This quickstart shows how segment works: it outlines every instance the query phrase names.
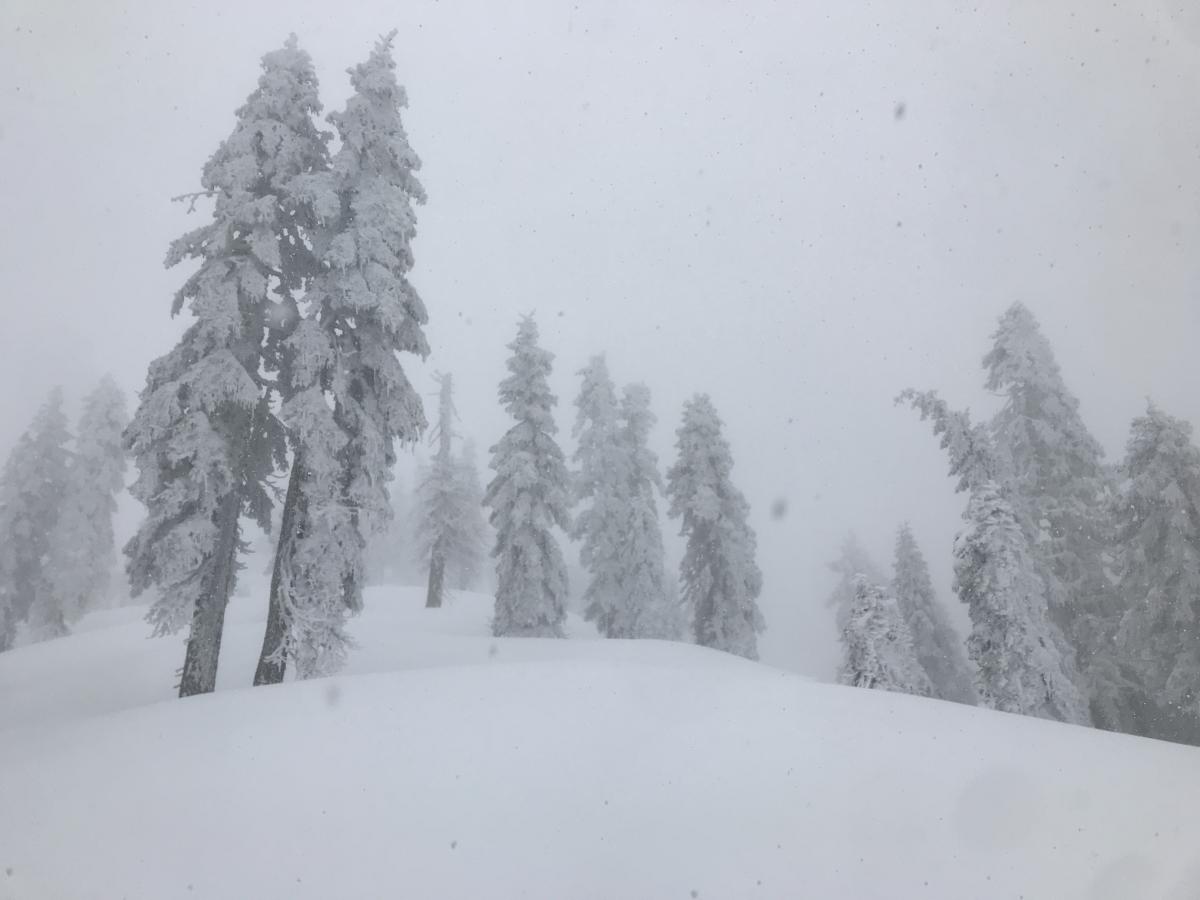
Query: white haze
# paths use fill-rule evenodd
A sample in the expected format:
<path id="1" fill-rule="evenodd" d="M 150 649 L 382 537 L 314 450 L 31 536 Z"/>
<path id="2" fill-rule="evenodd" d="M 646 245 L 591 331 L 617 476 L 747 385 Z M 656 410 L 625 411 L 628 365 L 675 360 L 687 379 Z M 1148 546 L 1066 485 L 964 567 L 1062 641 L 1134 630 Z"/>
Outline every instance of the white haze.
<path id="1" fill-rule="evenodd" d="M 505 426 L 494 394 L 518 312 L 537 311 L 545 344 L 558 355 L 559 426 L 568 437 L 579 367 L 603 350 L 618 381 L 645 380 L 654 392 L 658 451 L 666 465 L 681 404 L 692 391 L 710 391 L 728 426 L 738 481 L 752 503 L 764 575 L 765 661 L 828 676 L 836 656 L 826 564 L 852 527 L 881 562 L 889 562 L 895 525 L 909 518 L 949 601 L 949 549 L 961 508 L 929 429 L 890 401 L 901 387 L 940 387 L 952 402 L 990 409 L 979 366 L 995 317 L 1018 298 L 1038 314 L 1089 425 L 1112 457 L 1120 453 L 1129 421 L 1152 395 L 1166 410 L 1200 424 L 1200 153 L 1200 11 L 1167 3 L 732 3 L 698 2 L 367 3 L 263 2 L 236 6 L 7 0 L 0 12 L 0 263 L 4 336 L 0 365 L 0 452 L 6 452 L 54 382 L 77 397 L 107 370 L 133 395 L 150 359 L 168 350 L 184 322 L 167 318 L 171 297 L 185 273 L 161 268 L 167 242 L 202 220 L 168 198 L 198 188 L 199 172 L 256 82 L 258 59 L 294 30 L 318 64 L 326 110 L 339 108 L 348 90 L 343 69 L 365 57 L 377 35 L 397 26 L 397 56 L 411 102 L 406 121 L 431 201 L 420 212 L 414 279 L 430 310 L 431 359 L 408 370 L 432 401 L 432 371 L 454 372 L 464 427 L 485 449 Z"/>

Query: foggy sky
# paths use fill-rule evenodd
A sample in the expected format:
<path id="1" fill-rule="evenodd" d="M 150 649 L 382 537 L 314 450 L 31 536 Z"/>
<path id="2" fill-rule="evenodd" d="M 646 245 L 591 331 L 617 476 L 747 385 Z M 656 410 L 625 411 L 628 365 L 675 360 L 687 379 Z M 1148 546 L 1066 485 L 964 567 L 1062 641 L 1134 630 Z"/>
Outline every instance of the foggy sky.
<path id="1" fill-rule="evenodd" d="M 954 403 L 987 415 L 998 402 L 983 392 L 980 362 L 997 315 L 1019 298 L 1037 313 L 1090 426 L 1113 459 L 1120 456 L 1129 422 L 1151 396 L 1168 411 L 1200 424 L 1200 253 L 1200 13 L 1161 3 L 1056 2 L 879 4 L 662 2 L 384 3 L 263 2 L 236 6 L 7 0 L 0 12 L 0 274 L 4 333 L 0 363 L 0 449 L 5 454 L 54 382 L 75 399 L 111 371 L 134 399 L 150 359 L 169 350 L 187 320 L 168 318 L 171 297 L 187 273 L 161 267 L 168 242 L 204 220 L 168 198 L 198 188 L 200 171 L 257 81 L 259 58 L 294 30 L 317 64 L 326 110 L 339 109 L 349 89 L 344 69 L 366 57 L 376 36 L 398 27 L 397 60 L 411 103 L 405 120 L 430 199 L 420 210 L 413 279 L 431 312 L 429 362 L 404 361 L 416 385 L 431 395 L 433 370 L 455 373 L 463 426 L 485 449 L 507 427 L 494 395 L 518 313 L 534 310 L 556 362 L 560 433 L 569 451 L 577 370 L 602 350 L 617 381 L 647 381 L 660 419 L 655 442 L 666 467 L 682 402 L 694 391 L 710 392 L 727 425 L 737 480 L 752 504 L 764 575 L 765 661 L 828 677 L 837 659 L 826 564 L 850 527 L 887 564 L 896 525 L 910 519 L 949 605 L 950 548 L 962 508 L 929 428 L 891 402 L 901 387 L 937 387 Z M 768 508 L 782 497 L 789 512 L 777 522 Z"/>

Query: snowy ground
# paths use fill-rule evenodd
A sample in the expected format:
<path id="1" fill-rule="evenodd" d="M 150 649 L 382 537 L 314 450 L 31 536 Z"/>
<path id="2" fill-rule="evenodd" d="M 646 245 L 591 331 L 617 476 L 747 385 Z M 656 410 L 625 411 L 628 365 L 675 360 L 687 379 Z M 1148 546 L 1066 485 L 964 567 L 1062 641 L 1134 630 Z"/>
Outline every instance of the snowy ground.
<path id="1" fill-rule="evenodd" d="M 495 640 L 487 636 L 488 598 L 462 594 L 445 610 L 423 611 L 418 591 L 377 589 L 355 629 L 361 644 L 346 674 L 329 680 L 246 690 L 262 630 L 246 600 L 232 605 L 219 693 L 183 701 L 170 699 L 181 647 L 175 639 L 149 640 L 136 608 L 94 615 L 69 638 L 0 655 L 0 899 L 39 898 L 273 900 L 277 898 L 747 898 L 1047 898 L 1192 899 L 1200 895 L 1200 750 L 927 701 L 831 686 L 691 646 L 594 640 L 578 621 L 571 641 Z"/>

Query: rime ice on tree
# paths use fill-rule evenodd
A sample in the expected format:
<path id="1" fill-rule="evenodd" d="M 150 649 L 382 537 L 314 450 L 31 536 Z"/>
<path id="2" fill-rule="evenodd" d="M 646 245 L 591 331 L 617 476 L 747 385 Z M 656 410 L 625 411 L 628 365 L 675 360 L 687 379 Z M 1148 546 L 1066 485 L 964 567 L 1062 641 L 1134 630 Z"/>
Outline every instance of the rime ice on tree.
<path id="1" fill-rule="evenodd" d="M 932 685 L 916 657 L 909 631 L 896 599 L 861 574 L 853 579 L 854 600 L 847 613 L 842 638 L 845 656 L 840 676 L 841 683 L 853 686 L 927 696 L 932 693 Z"/>
<path id="2" fill-rule="evenodd" d="M 62 391 L 55 388 L 37 414 L 29 430 L 21 436 L 11 453 L 0 476 L 0 651 L 11 649 L 19 627 L 27 621 L 35 636 L 42 637 L 65 633 L 63 613 L 52 593 L 47 565 L 52 549 L 51 541 L 69 488 L 69 455 L 67 422 L 62 410 Z"/>
<path id="3" fill-rule="evenodd" d="M 708 395 L 697 395 L 685 405 L 682 423 L 676 433 L 678 458 L 667 474 L 667 495 L 670 501 L 670 516 L 681 519 L 681 534 L 686 540 L 686 550 L 680 568 L 684 602 L 692 609 L 695 643 L 757 659 L 757 634 L 766 627 L 756 602 L 762 586 L 762 577 L 755 560 L 756 538 L 747 522 L 750 506 L 731 481 L 732 461 L 729 446 L 722 434 L 722 424 Z"/>
<path id="4" fill-rule="evenodd" d="M 453 403 L 453 383 L 450 374 L 439 375 L 439 415 L 432 437 L 438 447 L 433 459 L 424 470 L 418 490 L 417 544 L 422 565 L 428 571 L 427 607 L 441 607 L 446 586 L 465 587 L 478 577 L 484 550 L 485 528 L 481 515 L 481 498 L 473 461 L 454 455 L 453 448 L 455 411 Z"/>
<path id="5" fill-rule="evenodd" d="M 554 355 L 538 346 L 538 328 L 528 315 L 521 320 L 516 339 L 507 346 L 512 352 L 507 364 L 509 375 L 500 385 L 499 398 L 515 423 L 491 450 L 494 475 L 483 500 L 491 510 L 490 521 L 496 532 L 496 543 L 492 553 L 497 562 L 497 584 L 492 632 L 497 636 L 562 637 L 567 589 L 566 567 L 553 529 L 569 530 L 569 479 L 563 454 L 554 437 L 557 431 L 552 412 L 557 400 L 547 385 Z"/>
<path id="6" fill-rule="evenodd" d="M 256 683 L 279 680 L 285 660 L 291 660 L 300 678 L 335 672 L 343 663 L 348 647 L 345 617 L 361 609 L 366 540 L 383 530 L 392 512 L 387 486 L 395 458 L 395 442 L 414 443 L 426 426 L 422 403 L 406 377 L 397 353 L 429 354 L 422 327 L 427 321 L 425 307 L 406 276 L 413 264 L 411 244 L 416 232 L 413 206 L 426 198 L 415 174 L 421 163 L 410 146 L 400 117 L 407 95 L 396 79 L 392 48 L 394 33 L 379 41 L 367 61 L 348 70 L 354 91 L 344 111 L 328 116 L 342 142 L 328 169 L 301 180 L 301 190 L 322 220 L 313 241 L 320 265 L 305 294 L 305 315 L 282 351 L 292 390 L 281 411 L 294 444 L 294 506 L 281 534 L 275 590 Z"/>
<path id="7" fill-rule="evenodd" d="M 72 457 L 67 492 L 52 540 L 49 587 L 58 608 L 59 619 L 64 624 L 72 622 L 89 610 L 100 607 L 107 600 L 111 575 L 117 561 L 113 527 L 117 494 L 123 490 L 126 464 L 122 435 L 127 419 L 124 395 L 110 377 L 105 377 L 85 400 Z"/>
<path id="8" fill-rule="evenodd" d="M 929 678 L 935 697 L 966 703 L 974 703 L 971 674 L 964 656 L 962 642 L 952 626 L 944 609 L 936 597 L 926 562 L 908 525 L 904 523 L 897 532 L 891 593 L 895 598 L 911 636 L 916 657 Z"/>
<path id="9" fill-rule="evenodd" d="M 1200 451 L 1193 442 L 1191 424 L 1168 415 L 1151 403 L 1145 415 L 1134 420 L 1122 469 L 1125 478 L 1116 508 L 1116 529 L 1122 551 L 1118 564 L 1120 592 L 1127 604 L 1114 638 L 1122 670 L 1133 676 L 1127 688 L 1139 695 L 1145 721 L 1139 731 L 1158 737 L 1195 740 L 1197 703 L 1200 699 Z"/>
<path id="10" fill-rule="evenodd" d="M 299 178 L 326 165 L 325 141 L 312 120 L 320 108 L 313 64 L 292 37 L 283 48 L 265 55 L 258 87 L 238 111 L 234 130 L 205 165 L 201 186 L 216 199 L 211 222 L 175 241 L 167 254 L 168 267 L 190 259 L 200 264 L 174 298 L 173 314 L 188 306 L 194 320 L 173 351 L 153 362 L 125 440 L 140 474 L 131 491 L 147 507 L 147 517 L 126 549 L 131 587 L 135 595 L 153 587 L 159 593 L 148 615 L 156 634 L 170 634 L 191 623 L 180 687 L 181 696 L 214 689 L 226 605 L 234 585 L 242 543 L 239 519 L 246 514 L 269 529 L 272 500 L 268 480 L 283 455 L 283 428 L 272 413 L 264 373 L 273 365 L 270 331 L 289 320 L 298 281 L 297 258 L 304 243 L 305 204 L 298 194 Z"/>
<path id="11" fill-rule="evenodd" d="M 969 504 L 964 516 L 968 524 L 955 543 L 955 591 L 967 606 L 972 623 L 967 652 L 978 668 L 976 688 L 982 703 L 993 708 L 1082 724 L 1090 722 L 1087 705 L 1077 686 L 1073 651 L 1048 614 L 1045 584 L 1038 574 L 1025 535 L 1001 486 L 1007 483 L 1005 468 L 995 451 L 987 428 L 972 423 L 965 412 L 953 411 L 933 392 L 920 393 L 908 390 L 896 398 L 911 405 L 930 421 L 949 457 L 951 474 L 959 477 L 959 489 L 969 492 Z"/>

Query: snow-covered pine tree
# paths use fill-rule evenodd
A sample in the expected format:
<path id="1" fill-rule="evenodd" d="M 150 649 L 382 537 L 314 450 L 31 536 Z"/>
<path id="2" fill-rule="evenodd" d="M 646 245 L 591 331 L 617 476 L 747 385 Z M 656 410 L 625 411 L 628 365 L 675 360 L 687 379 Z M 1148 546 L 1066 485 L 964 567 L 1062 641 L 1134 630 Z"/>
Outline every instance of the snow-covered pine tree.
<path id="1" fill-rule="evenodd" d="M 488 527 L 483 515 L 483 492 L 476 460 L 477 456 L 474 442 L 467 438 L 456 461 L 456 491 L 460 499 L 460 506 L 464 511 L 461 521 L 462 539 L 451 542 L 447 549 L 447 582 L 454 590 L 467 590 L 478 586 L 482 578 L 488 543 Z"/>
<path id="2" fill-rule="evenodd" d="M 917 658 L 909 631 L 896 599 L 861 574 L 853 578 L 855 600 L 849 610 L 842 632 L 844 660 L 840 676 L 840 682 L 851 686 L 927 696 L 932 694 L 932 685 Z"/>
<path id="3" fill-rule="evenodd" d="M 131 491 L 147 508 L 147 517 L 125 549 L 134 596 L 154 587 L 159 595 L 147 616 L 157 635 L 173 633 L 191 622 L 179 689 L 181 696 L 211 691 L 215 683 L 225 611 L 237 575 L 243 513 L 269 529 L 272 498 L 268 479 L 285 457 L 284 431 L 271 410 L 264 371 L 272 365 L 269 329 L 286 328 L 295 308 L 291 293 L 304 266 L 306 205 L 296 192 L 301 178 L 325 167 L 325 138 L 312 121 L 319 108 L 315 70 L 292 36 L 283 47 L 264 56 L 258 87 L 237 112 L 235 127 L 204 167 L 202 186 L 215 200 L 212 222 L 174 241 L 166 258 L 168 268 L 189 259 L 200 264 L 174 298 L 173 315 L 187 305 L 195 320 L 174 349 L 150 365 L 146 385 L 124 440 L 140 473 Z"/>
<path id="4" fill-rule="evenodd" d="M 979 670 L 978 690 L 984 704 L 994 709 L 1079 724 L 1091 724 L 1087 703 L 1064 664 L 1063 641 L 1046 610 L 1046 590 L 1014 511 L 995 483 L 987 483 L 971 493 L 966 517 L 968 525 L 955 542 L 955 591 L 969 607 L 973 625 L 967 651 Z"/>
<path id="5" fill-rule="evenodd" d="M 67 491 L 52 539 L 48 578 L 49 593 L 56 607 L 55 626 L 69 624 L 89 610 L 103 606 L 107 602 L 111 577 L 117 561 L 112 521 L 117 509 L 116 495 L 123 491 L 126 462 L 122 434 L 128 422 L 124 394 L 111 377 L 105 376 L 85 400 L 78 426 Z"/>
<path id="6" fill-rule="evenodd" d="M 625 504 L 626 523 L 622 530 L 619 560 L 622 599 L 632 619 L 628 637 L 680 640 L 689 625 L 684 609 L 665 574 L 663 540 L 656 496 L 663 486 L 656 455 L 649 447 L 650 432 L 656 419 L 650 408 L 650 391 L 644 384 L 636 383 L 624 387 L 619 408 L 618 437 L 624 454 L 627 482 Z"/>
<path id="7" fill-rule="evenodd" d="M 826 606 L 835 609 L 835 619 L 839 633 L 844 629 L 857 596 L 857 577 L 864 576 L 870 584 L 882 584 L 886 581 L 883 573 L 863 546 L 854 532 L 849 532 L 844 539 L 840 549 L 838 558 L 828 565 L 838 576 L 838 582 L 826 602 Z"/>
<path id="8" fill-rule="evenodd" d="M 427 607 L 442 607 L 446 585 L 459 586 L 477 575 L 483 548 L 484 532 L 480 509 L 481 500 L 473 470 L 474 466 L 455 456 L 453 449 L 454 421 L 457 417 L 453 401 L 453 381 L 449 374 L 439 375 L 439 416 L 431 436 L 436 445 L 436 452 L 431 462 L 424 470 L 418 490 L 417 544 L 423 569 L 428 572 Z"/>
<path id="9" fill-rule="evenodd" d="M 329 116 L 341 142 L 328 173 L 318 173 L 304 182 L 311 203 L 326 219 L 316 238 L 321 266 L 306 295 L 307 314 L 288 341 L 292 393 L 281 411 L 294 443 L 297 473 L 294 512 L 278 551 L 280 571 L 255 683 L 281 680 L 286 660 L 293 660 L 298 678 L 331 673 L 342 666 L 348 646 L 345 617 L 361 609 L 366 541 L 384 529 L 392 512 L 388 489 L 397 443 L 414 444 L 426 427 L 422 403 L 406 376 L 397 354 L 412 353 L 424 358 L 430 352 L 422 329 L 427 321 L 425 306 L 407 276 L 413 265 L 412 241 L 416 233 L 414 206 L 426 200 L 416 174 L 421 162 L 409 144 L 400 114 L 408 99 L 396 77 L 392 33 L 378 41 L 367 60 L 349 70 L 353 93 L 343 111 Z"/>
<path id="10" fill-rule="evenodd" d="M 20 438 L 12 451 L 0 476 L 0 652 L 12 648 L 19 625 L 28 622 L 35 637 L 49 637 L 65 632 L 65 624 L 49 589 L 47 564 L 52 548 L 51 542 L 69 485 L 69 437 L 61 389 L 55 388 L 39 410 L 30 427 Z"/>
<path id="11" fill-rule="evenodd" d="M 554 355 L 538 345 L 538 328 L 532 316 L 521 318 L 516 339 L 507 346 L 513 352 L 506 365 L 510 374 L 500 383 L 499 399 L 515 422 L 491 450 L 494 475 L 486 491 L 483 503 L 491 509 L 489 520 L 496 531 L 496 542 L 492 554 L 497 560 L 497 589 L 492 631 L 495 636 L 562 637 L 567 591 L 567 572 L 554 529 L 570 530 L 569 503 L 570 481 L 563 454 L 554 437 L 557 431 L 552 412 L 558 400 L 550 390 L 548 382 Z"/>
<path id="12" fill-rule="evenodd" d="M 1114 488 L 1102 460 L 1103 452 L 1082 421 L 1077 398 L 1067 389 L 1050 345 L 1030 310 L 1018 301 L 1003 314 L 993 335 L 993 346 L 983 359 L 987 389 L 1004 397 L 1004 404 L 987 426 L 1009 478 L 1005 492 L 1029 540 L 1031 553 L 1046 584 L 1050 614 L 1074 649 L 1083 682 L 1101 725 L 1119 727 L 1123 714 L 1114 699 L 1117 690 L 1108 661 L 1118 614 L 1115 593 L 1106 573 L 1109 538 L 1107 507 Z"/>
<path id="13" fill-rule="evenodd" d="M 636 612 L 626 595 L 622 581 L 622 556 L 629 516 L 629 456 L 620 441 L 616 392 L 603 355 L 597 355 L 579 373 L 582 383 L 576 402 L 577 418 L 572 433 L 579 443 L 573 458 L 580 467 L 574 478 L 575 501 L 584 506 L 575 516 L 572 538 L 581 542 L 580 561 L 590 576 L 584 592 L 584 615 L 607 638 L 630 638 L 634 636 Z"/>
<path id="14" fill-rule="evenodd" d="M 732 460 L 729 446 L 722 434 L 722 424 L 708 395 L 699 394 L 685 404 L 682 423 L 676 433 L 678 458 L 667 474 L 667 495 L 670 502 L 669 515 L 681 519 L 681 534 L 686 540 L 686 550 L 680 567 L 684 601 L 692 611 L 695 643 L 753 659 L 757 658 L 757 634 L 766 627 L 756 601 L 762 586 L 762 575 L 755 561 L 756 537 L 748 523 L 749 503 L 731 481 Z"/>
<path id="15" fill-rule="evenodd" d="M 1200 451 L 1193 442 L 1191 426 L 1150 404 L 1146 414 L 1133 422 L 1123 467 L 1124 480 L 1116 511 L 1117 536 L 1120 543 L 1120 592 L 1128 604 L 1115 637 L 1120 663 L 1143 692 L 1135 730 L 1154 737 L 1195 740 L 1197 710 L 1200 703 Z"/>
<path id="16" fill-rule="evenodd" d="M 1002 490 L 1007 475 L 984 426 L 972 423 L 967 412 L 952 411 L 936 393 L 905 390 L 896 400 L 910 405 L 930 422 L 949 458 L 951 475 L 959 477 L 959 489 L 970 493 L 965 528 L 955 541 L 955 592 L 967 606 L 973 629 L 968 641 L 968 656 L 977 664 L 976 689 L 982 704 L 996 709 L 1084 724 L 1091 722 L 1087 704 L 1078 689 L 1072 649 L 1048 614 L 1045 586 L 1032 559 L 1027 538 Z"/>
<path id="17" fill-rule="evenodd" d="M 929 678 L 933 697 L 970 704 L 975 700 L 971 674 L 964 655 L 963 644 L 950 622 L 946 612 L 936 597 L 926 561 L 917 544 L 909 525 L 905 522 L 897 532 L 891 592 L 907 625 L 916 657 Z"/>

